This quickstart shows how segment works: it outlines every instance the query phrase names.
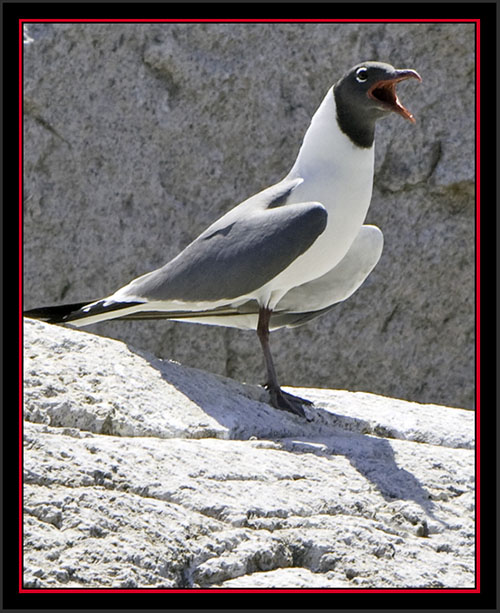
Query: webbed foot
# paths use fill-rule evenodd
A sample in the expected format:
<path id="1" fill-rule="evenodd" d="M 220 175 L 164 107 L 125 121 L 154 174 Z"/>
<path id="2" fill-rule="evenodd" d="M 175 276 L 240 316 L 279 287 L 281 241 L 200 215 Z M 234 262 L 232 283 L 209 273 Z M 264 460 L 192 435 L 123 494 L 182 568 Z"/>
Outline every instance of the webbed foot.
<path id="1" fill-rule="evenodd" d="M 271 405 L 280 410 L 284 410 L 303 417 L 306 417 L 303 407 L 303 405 L 310 406 L 314 404 L 310 401 L 291 394 L 282 390 L 281 388 L 267 385 L 263 386 L 267 389 L 270 395 Z"/>

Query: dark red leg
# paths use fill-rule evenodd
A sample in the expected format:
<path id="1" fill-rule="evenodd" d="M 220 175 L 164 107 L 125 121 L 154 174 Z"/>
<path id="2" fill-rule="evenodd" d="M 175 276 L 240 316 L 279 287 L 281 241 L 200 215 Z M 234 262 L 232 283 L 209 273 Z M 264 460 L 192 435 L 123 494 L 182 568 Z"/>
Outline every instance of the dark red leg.
<path id="1" fill-rule="evenodd" d="M 272 406 L 278 409 L 285 410 L 304 417 L 305 415 L 302 404 L 312 404 L 311 402 L 292 395 L 282 391 L 278 383 L 277 377 L 270 349 L 269 338 L 269 324 L 272 311 L 262 307 L 259 311 L 259 316 L 257 328 L 257 332 L 262 348 L 264 355 L 267 373 L 267 382 L 266 387 L 269 392 Z"/>

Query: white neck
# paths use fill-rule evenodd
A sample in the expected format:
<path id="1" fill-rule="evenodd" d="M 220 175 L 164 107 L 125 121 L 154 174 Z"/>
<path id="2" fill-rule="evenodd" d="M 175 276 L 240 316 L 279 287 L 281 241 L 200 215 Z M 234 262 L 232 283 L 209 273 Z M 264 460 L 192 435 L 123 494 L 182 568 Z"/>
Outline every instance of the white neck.
<path id="1" fill-rule="evenodd" d="M 370 166 L 373 174 L 373 160 L 374 146 L 367 148 L 362 148 L 354 144 L 349 137 L 340 130 L 336 117 L 336 105 L 332 87 L 331 87 L 311 120 L 310 125 L 305 135 L 295 163 L 286 178 L 315 176 L 323 171 L 337 174 L 348 167 L 361 165 L 362 170 L 368 170 Z"/>

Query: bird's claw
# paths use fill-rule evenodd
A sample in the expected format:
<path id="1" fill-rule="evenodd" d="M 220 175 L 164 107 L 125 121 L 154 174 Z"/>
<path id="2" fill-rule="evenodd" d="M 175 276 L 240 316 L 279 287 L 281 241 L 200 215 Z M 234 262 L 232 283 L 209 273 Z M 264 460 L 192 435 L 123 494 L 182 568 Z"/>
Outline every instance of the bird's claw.
<path id="1" fill-rule="evenodd" d="M 271 405 L 280 410 L 284 410 L 303 417 L 306 417 L 303 407 L 303 405 L 310 406 L 314 404 L 310 401 L 283 391 L 280 387 L 276 388 L 267 384 L 263 387 L 267 389 L 270 395 Z"/>
<path id="2" fill-rule="evenodd" d="M 297 401 L 297 399 L 301 403 L 307 406 L 313 406 L 314 403 L 311 401 L 302 397 L 293 395 L 282 390 L 281 389 L 281 393 L 287 398 L 289 398 L 293 400 L 293 401 Z"/>

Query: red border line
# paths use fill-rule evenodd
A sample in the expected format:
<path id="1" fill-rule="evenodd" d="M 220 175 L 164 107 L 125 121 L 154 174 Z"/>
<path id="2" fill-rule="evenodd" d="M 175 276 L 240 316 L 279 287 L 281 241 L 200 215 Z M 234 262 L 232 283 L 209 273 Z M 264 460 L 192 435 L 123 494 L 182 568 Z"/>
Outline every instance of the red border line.
<path id="1" fill-rule="evenodd" d="M 375 588 L 371 589 L 357 589 L 351 588 L 347 589 L 337 588 L 326 589 L 303 588 L 285 588 L 269 589 L 261 588 L 249 589 L 227 588 L 199 589 L 195 588 L 191 589 L 156 589 L 152 588 L 136 589 L 123 589 L 113 588 L 91 589 L 70 588 L 66 589 L 52 588 L 44 589 L 23 589 L 21 593 L 39 594 L 48 593 L 52 594 L 83 593 L 101 594 L 105 593 L 118 594 L 152 593 L 165 594 L 191 594 L 230 593 L 239 594 L 244 593 L 248 594 L 253 593 L 304 593 L 308 594 L 315 593 L 341 593 L 364 594 L 382 593 L 387 594 L 409 594 L 426 593 L 453 594 L 475 593 L 479 591 L 475 588 L 466 588 L 448 589 L 434 588 L 416 589 L 394 588 L 379 589 Z"/>
<path id="2" fill-rule="evenodd" d="M 344 589 L 340 588 L 324 589 L 293 588 L 287 589 L 240 589 L 234 588 L 194 589 L 157 589 L 151 588 L 129 589 L 101 588 L 93 589 L 65 588 L 23 589 L 23 523 L 22 519 L 23 501 L 23 448 L 21 439 L 19 447 L 19 548 L 19 592 L 23 594 L 104 594 L 108 593 L 117 594 L 152 593 L 170 594 L 251 593 L 340 593 L 367 594 L 377 593 L 390 594 L 413 594 L 422 593 L 463 594 L 480 592 L 480 460 L 479 456 L 480 438 L 480 19 L 285 19 L 92 19 L 24 19 L 19 19 L 19 228 L 19 298 L 21 307 L 23 298 L 23 233 L 22 229 L 23 215 L 23 103 L 23 25 L 31 23 L 226 23 L 474 23 L 476 27 L 476 150 L 475 154 L 476 174 L 476 373 L 476 511 L 476 588 L 438 589 L 434 588 L 420 589 L 391 588 L 379 589 Z M 20 433 L 23 432 L 23 330 L 22 309 L 19 310 L 19 334 L 20 410 L 19 415 Z"/>
<path id="3" fill-rule="evenodd" d="M 19 555 L 19 581 L 20 591 L 23 591 L 22 581 L 23 577 L 23 504 L 23 399 L 23 318 L 22 314 L 23 294 L 23 102 L 23 33 L 23 23 L 20 19 L 19 26 L 19 144 L 19 209 L 18 213 L 19 233 L 19 318 L 19 394 L 20 401 L 19 420 L 19 432 L 20 436 L 19 445 Z"/>
<path id="4" fill-rule="evenodd" d="M 346 18 L 330 19 L 319 18 L 315 19 L 243 19 L 239 18 L 231 19 L 220 19 L 216 18 L 208 19 L 179 18 L 149 19 L 132 18 L 128 19 L 86 19 L 64 18 L 56 19 L 44 18 L 28 19 L 26 18 L 21 21 L 24 23 L 41 23 L 45 22 L 54 23 L 77 23 L 81 22 L 88 23 L 476 23 L 480 20 L 474 18 L 454 19 L 419 19 L 415 18 L 399 19 L 385 19 L 381 18 L 367 19 L 350 19 Z"/>
<path id="5" fill-rule="evenodd" d="M 476 464 L 475 494 L 476 534 L 476 586 L 479 592 L 480 586 L 480 456 L 479 452 L 480 446 L 480 419 L 481 415 L 480 406 L 480 20 L 477 20 L 476 27 L 476 143 L 475 169 L 476 187 L 476 405 L 475 410 L 476 430 L 475 434 Z"/>

